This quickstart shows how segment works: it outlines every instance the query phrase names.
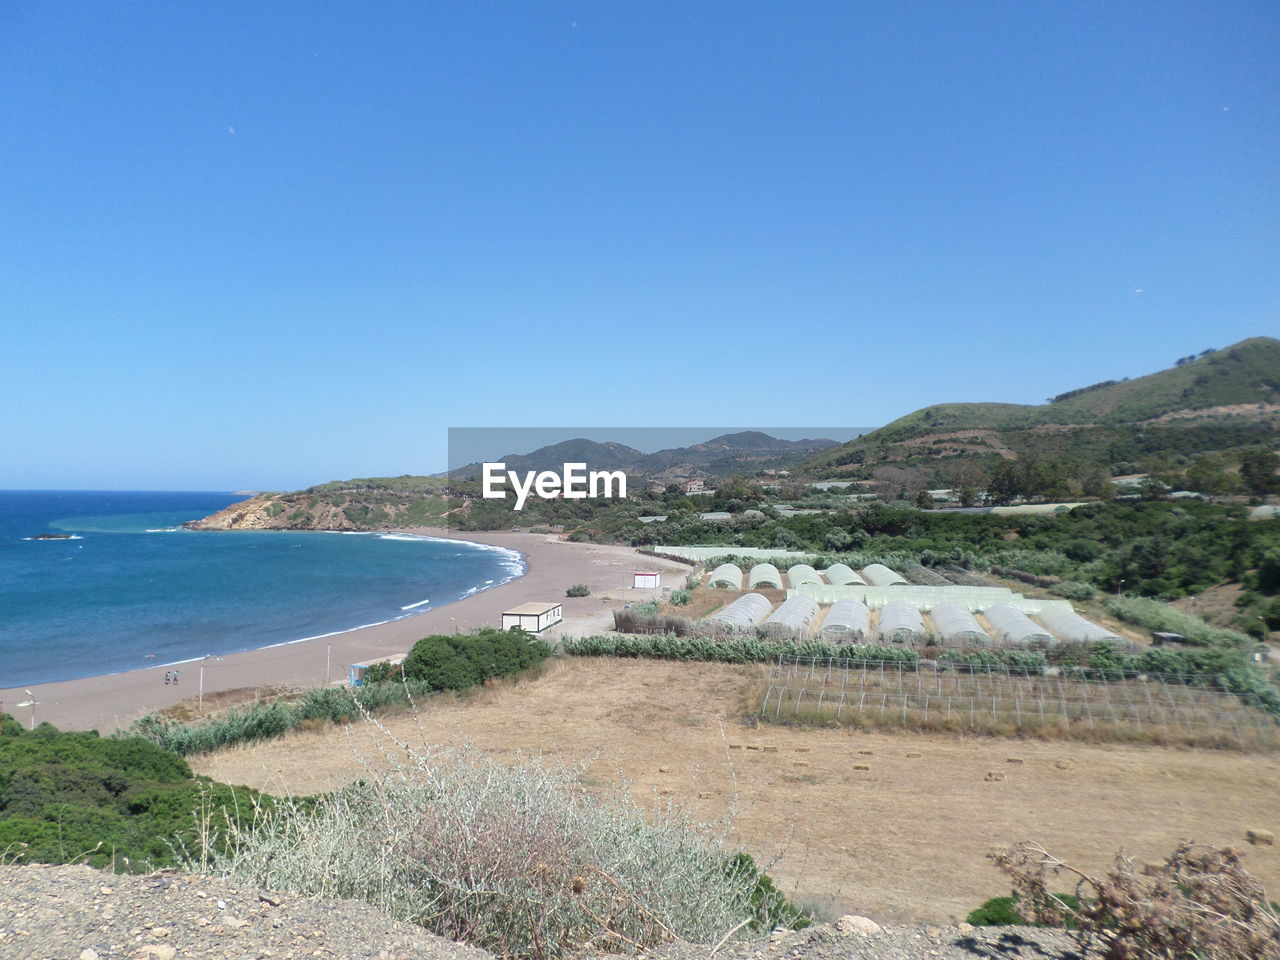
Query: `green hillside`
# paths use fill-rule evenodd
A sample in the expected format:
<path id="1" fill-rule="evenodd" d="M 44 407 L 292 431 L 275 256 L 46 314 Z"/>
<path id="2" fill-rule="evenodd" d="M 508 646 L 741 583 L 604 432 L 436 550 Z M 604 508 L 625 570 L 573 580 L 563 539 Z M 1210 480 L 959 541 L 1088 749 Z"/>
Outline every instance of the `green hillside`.
<path id="1" fill-rule="evenodd" d="M 1127 468 L 1146 458 L 1169 456 L 1176 458 L 1273 442 L 1280 424 L 1280 340 L 1260 337 L 1181 361 L 1173 368 L 1130 380 L 1097 384 L 1069 392 L 1045 404 L 973 403 L 942 404 L 920 409 L 870 433 L 806 461 L 802 469 L 811 474 L 868 475 L 878 466 L 977 465 L 1029 457 L 1087 460 L 1114 468 Z"/>

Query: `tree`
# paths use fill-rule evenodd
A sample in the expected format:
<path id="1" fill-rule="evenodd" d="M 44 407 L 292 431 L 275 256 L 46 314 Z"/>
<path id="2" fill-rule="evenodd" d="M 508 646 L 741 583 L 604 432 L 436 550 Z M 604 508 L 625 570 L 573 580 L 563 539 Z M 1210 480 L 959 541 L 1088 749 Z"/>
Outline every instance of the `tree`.
<path id="1" fill-rule="evenodd" d="M 1242 452 L 1240 458 L 1242 479 L 1250 492 L 1258 496 L 1264 496 L 1280 488 L 1276 472 L 1280 465 L 1280 456 L 1268 449 L 1260 447 Z"/>

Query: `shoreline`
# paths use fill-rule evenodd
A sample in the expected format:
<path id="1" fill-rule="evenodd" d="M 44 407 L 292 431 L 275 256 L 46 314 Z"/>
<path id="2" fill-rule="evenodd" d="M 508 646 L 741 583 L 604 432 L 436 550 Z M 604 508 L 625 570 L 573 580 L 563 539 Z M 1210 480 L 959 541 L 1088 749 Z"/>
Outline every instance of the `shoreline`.
<path id="1" fill-rule="evenodd" d="M 220 662 L 232 656 L 273 649 L 316 640 L 330 640 L 335 637 L 420 617 L 435 610 L 460 603 L 480 593 L 518 580 L 527 573 L 528 559 L 526 554 L 514 549 L 468 540 L 430 535 L 403 529 L 354 533 L 350 531 L 306 531 L 310 533 L 337 533 L 374 536 L 394 534 L 425 540 L 444 541 L 448 539 L 471 543 L 512 555 L 521 564 L 521 572 L 504 580 L 476 588 L 456 599 L 442 602 L 430 609 L 413 612 L 403 612 L 398 616 L 308 636 L 270 642 L 260 646 L 228 651 L 224 653 L 189 657 L 137 666 L 57 680 L 37 681 L 27 684 L 0 688 L 0 704 L 8 703 L 7 694 L 32 688 L 112 677 L 144 671 L 187 666 L 208 661 Z M 433 602 L 428 599 L 399 609 L 404 610 Z M 192 531 L 203 533 L 228 531 Z"/>
<path id="2" fill-rule="evenodd" d="M 0 708 L 29 728 L 33 712 L 36 724 L 47 721 L 63 729 L 97 729 L 104 733 L 126 728 L 138 717 L 198 698 L 202 678 L 205 697 L 244 690 L 246 699 L 254 699 L 255 692 L 346 683 L 348 665 L 403 656 L 419 638 L 434 633 L 468 632 L 483 625 L 498 626 L 501 612 L 525 601 L 546 600 L 563 604 L 565 621 L 545 634 L 553 637 L 579 626 L 602 625 L 600 618 L 621 601 L 652 595 L 653 591 L 634 591 L 629 587 L 632 569 L 655 569 L 671 574 L 688 572 L 688 567 L 665 559 L 641 555 L 633 547 L 566 542 L 549 535 L 502 531 L 470 532 L 412 526 L 387 532 L 473 543 L 519 553 L 525 571 L 511 579 L 416 614 L 215 657 L 202 657 L 75 679 L 0 689 Z M 586 598 L 565 598 L 567 586 L 585 582 L 593 592 Z M 164 673 L 180 668 L 180 684 L 164 685 Z"/>

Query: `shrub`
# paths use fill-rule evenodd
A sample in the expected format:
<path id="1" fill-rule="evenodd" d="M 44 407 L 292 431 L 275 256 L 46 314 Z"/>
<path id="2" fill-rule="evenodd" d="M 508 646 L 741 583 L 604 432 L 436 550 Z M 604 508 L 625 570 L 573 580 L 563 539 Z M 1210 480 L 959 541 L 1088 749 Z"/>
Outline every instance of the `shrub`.
<path id="1" fill-rule="evenodd" d="M 473 635 L 432 635 L 418 641 L 404 660 L 403 673 L 407 680 L 421 682 L 430 691 L 459 690 L 478 685 L 491 678 L 516 674 L 545 660 L 551 651 L 544 642 L 530 639 L 528 634 L 521 630 L 501 631 L 491 628 L 485 628 Z"/>
<path id="2" fill-rule="evenodd" d="M 45 723 L 29 733 L 18 730 L 6 715 L 0 716 L 0 846 L 9 862 L 25 863 L 83 862 L 124 872 L 141 872 L 177 864 L 176 851 L 196 845 L 195 809 L 203 804 L 221 818 L 236 818 L 249 811 L 258 795 L 247 788 L 234 788 L 195 776 L 183 759 L 142 738 L 100 738 L 96 732 L 62 732 Z"/>
<path id="3" fill-rule="evenodd" d="M 1050 592 L 1070 600 L 1081 601 L 1092 599 L 1096 594 L 1096 588 L 1092 585 L 1085 582 L 1064 580 L 1057 583 L 1050 587 Z"/>
<path id="4" fill-rule="evenodd" d="M 568 656 L 611 656 L 623 658 L 646 658 L 682 661 L 700 661 L 742 664 L 748 663 L 775 662 L 780 655 L 791 656 L 882 661 L 911 665 L 919 662 L 920 657 L 916 651 L 900 647 L 863 644 L 837 644 L 820 641 L 801 642 L 766 640 L 750 637 L 705 638 L 658 634 L 641 636 L 619 635 L 600 635 L 563 639 L 562 650 Z"/>
<path id="5" fill-rule="evenodd" d="M 1216 848 L 1183 842 L 1151 877 L 1137 874 L 1133 860 L 1120 853 L 1105 876 L 1093 877 L 1058 859 L 1036 844 L 1023 843 L 1008 851 L 990 855 L 997 865 L 1012 877 L 1017 911 L 1031 922 L 1057 926 L 1069 924 L 1084 953 L 1095 950 L 1108 960 L 1134 960 L 1148 957 L 1189 958 L 1211 957 L 1215 960 L 1280 960 L 1280 915 L 1266 898 L 1263 886 L 1243 869 L 1241 852 L 1232 848 Z M 1075 880 L 1078 900 L 1073 904 L 1047 892 L 1049 877 L 1067 874 Z"/>
<path id="6" fill-rule="evenodd" d="M 1039 925 L 1021 915 L 1017 909 L 1020 899 L 1018 895 L 990 898 L 967 916 L 966 921 L 975 926 L 1002 926 Z M 1078 908 L 1078 899 L 1072 894 L 1060 893 L 1053 896 L 1073 909 Z M 1065 921 L 1069 926 L 1072 921 L 1068 916 Z"/>
<path id="7" fill-rule="evenodd" d="M 690 820 L 682 808 L 668 804 L 646 813 L 624 788 L 604 798 L 584 793 L 577 781 L 581 770 L 550 768 L 530 762 L 508 767 L 474 751 L 408 750 L 390 768 L 373 770 L 352 786 L 305 803 L 281 801 L 249 830 L 233 824 L 221 845 L 207 849 L 189 866 L 243 883 L 319 897 L 345 897 L 363 900 L 452 940 L 464 940 L 504 956 L 546 960 L 579 953 L 644 949 L 675 938 L 711 944 L 735 930 L 757 937 L 779 922 L 799 925 L 804 919 L 781 899 L 751 861 L 733 856 L 720 835 Z"/>
<path id="8" fill-rule="evenodd" d="M 669 599 L 671 604 L 677 606 L 687 605 L 692 600 L 692 591 L 688 589 L 677 589 L 671 593 Z"/>
<path id="9" fill-rule="evenodd" d="M 586 597 L 590 594 L 590 590 L 588 586 L 584 584 L 576 584 L 569 587 L 566 591 L 566 596 L 572 598 Z"/>

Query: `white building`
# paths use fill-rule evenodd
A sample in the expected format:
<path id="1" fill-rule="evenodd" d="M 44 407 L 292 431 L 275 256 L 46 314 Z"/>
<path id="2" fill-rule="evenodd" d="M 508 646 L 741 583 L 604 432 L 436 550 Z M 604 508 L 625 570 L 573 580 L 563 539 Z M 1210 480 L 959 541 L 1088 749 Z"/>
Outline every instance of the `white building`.
<path id="1" fill-rule="evenodd" d="M 661 574 L 658 572 L 642 572 L 638 571 L 633 573 L 633 582 L 632 587 L 638 589 L 658 589 L 661 585 Z"/>
<path id="2" fill-rule="evenodd" d="M 561 603 L 527 602 L 502 613 L 501 618 L 501 628 L 505 630 L 520 628 L 530 633 L 538 633 L 559 622 L 563 619 Z"/>

